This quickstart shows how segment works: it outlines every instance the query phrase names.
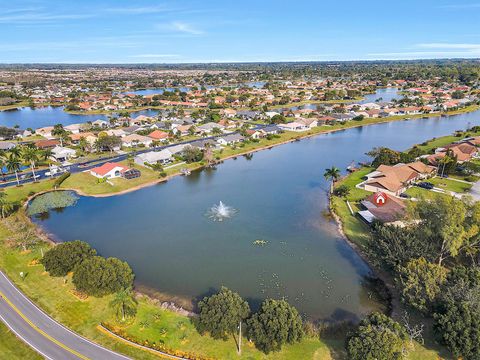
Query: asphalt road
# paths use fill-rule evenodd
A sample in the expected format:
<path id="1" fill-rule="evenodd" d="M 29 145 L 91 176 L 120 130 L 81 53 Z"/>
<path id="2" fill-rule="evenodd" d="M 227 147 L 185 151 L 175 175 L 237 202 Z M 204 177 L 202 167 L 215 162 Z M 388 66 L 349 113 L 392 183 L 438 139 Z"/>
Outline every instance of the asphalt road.
<path id="1" fill-rule="evenodd" d="M 47 359 L 52 360 L 128 360 L 129 358 L 102 347 L 78 335 L 52 319 L 41 310 L 16 288 L 6 276 L 0 270 L 0 318 L 18 337 Z"/>
<path id="2" fill-rule="evenodd" d="M 69 173 L 75 173 L 82 172 L 102 165 L 108 162 L 117 162 L 126 160 L 129 154 L 113 154 L 110 156 L 91 160 L 84 162 L 82 166 L 78 164 L 73 164 L 69 166 Z M 212 140 L 229 135 L 237 133 L 238 132 L 230 132 L 215 136 L 211 136 L 203 138 L 175 143 L 157 147 L 156 149 L 148 148 L 136 151 L 136 155 L 153 151 L 160 151 L 169 147 L 180 145 L 186 145 L 201 140 Z M 4 177 L 5 182 L 0 182 L 0 188 L 5 188 L 17 185 L 15 174 L 9 174 Z M 30 169 L 26 169 L 21 173 L 19 173 L 19 183 L 22 184 L 33 182 L 33 178 L 20 179 L 20 176 L 25 174 L 31 176 L 32 174 Z M 51 170 L 50 169 L 36 170 L 35 173 L 38 177 L 37 181 L 48 178 L 50 177 L 45 174 Z M 255 129 L 259 129 L 266 126 L 262 125 L 255 126 Z M 62 174 L 58 174 L 55 176 L 59 176 Z"/>

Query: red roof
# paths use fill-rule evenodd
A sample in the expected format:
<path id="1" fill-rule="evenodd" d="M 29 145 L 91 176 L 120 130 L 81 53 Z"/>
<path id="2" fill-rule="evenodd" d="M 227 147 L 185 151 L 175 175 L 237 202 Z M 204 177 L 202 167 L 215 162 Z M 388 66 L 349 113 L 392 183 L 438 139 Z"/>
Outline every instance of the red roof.
<path id="1" fill-rule="evenodd" d="M 164 139 L 168 137 L 169 135 L 168 133 L 158 130 L 156 130 L 149 134 L 149 137 L 159 140 L 160 139 Z"/>
<path id="2" fill-rule="evenodd" d="M 99 167 L 92 169 L 91 171 L 101 176 L 105 176 L 106 174 L 112 170 L 117 167 L 121 167 L 122 169 L 119 171 L 123 172 L 129 169 L 118 163 L 116 163 L 108 162 Z"/>

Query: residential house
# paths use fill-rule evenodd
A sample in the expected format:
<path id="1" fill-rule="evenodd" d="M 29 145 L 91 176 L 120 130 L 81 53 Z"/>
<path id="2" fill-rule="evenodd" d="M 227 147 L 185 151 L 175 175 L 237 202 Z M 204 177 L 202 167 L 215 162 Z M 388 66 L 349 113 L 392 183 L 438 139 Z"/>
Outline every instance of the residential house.
<path id="1" fill-rule="evenodd" d="M 109 123 L 108 122 L 104 120 L 99 119 L 92 122 L 92 126 L 100 128 L 105 129 L 109 127 Z"/>
<path id="2" fill-rule="evenodd" d="M 225 145 L 230 145 L 244 141 L 245 138 L 242 135 L 238 134 L 232 134 L 228 135 L 218 138 L 217 141 L 220 145 L 227 146 Z"/>
<path id="3" fill-rule="evenodd" d="M 60 145 L 60 141 L 55 139 L 51 139 L 49 140 L 39 140 L 34 143 L 37 148 L 42 150 L 47 149 L 52 149 L 55 147 Z"/>
<path id="4" fill-rule="evenodd" d="M 457 158 L 457 162 L 461 163 L 469 161 L 476 157 L 478 153 L 477 147 L 467 142 L 463 142 L 459 143 L 454 143 L 441 148 L 436 149 L 435 154 L 429 155 L 427 159 L 431 165 L 438 165 L 438 160 L 446 156 L 449 151 Z"/>
<path id="5" fill-rule="evenodd" d="M 16 143 L 11 142 L 7 142 L 4 141 L 0 142 L 0 150 L 4 151 L 6 150 L 10 150 L 16 147 Z"/>
<path id="6" fill-rule="evenodd" d="M 153 139 L 149 137 L 136 134 L 132 134 L 121 138 L 122 144 L 122 146 L 129 147 L 143 146 L 147 147 L 150 146 L 153 141 Z"/>
<path id="7" fill-rule="evenodd" d="M 71 124 L 64 127 L 65 130 L 71 132 L 73 134 L 78 134 L 80 131 L 83 125 L 84 124 Z"/>
<path id="8" fill-rule="evenodd" d="M 123 129 L 110 129 L 112 130 L 107 130 L 106 133 L 107 135 L 112 136 L 122 137 L 122 138 L 128 135 Z"/>
<path id="9" fill-rule="evenodd" d="M 204 124 L 197 127 L 198 130 L 203 133 L 208 134 L 209 134 L 216 128 L 222 131 L 224 130 L 224 126 L 221 125 L 213 122 L 209 122 L 209 123 Z"/>
<path id="10" fill-rule="evenodd" d="M 46 138 L 51 138 L 53 137 L 52 132 L 54 129 L 54 127 L 52 126 L 46 126 L 48 127 L 44 127 L 36 129 L 36 134 L 37 134 Z"/>
<path id="11" fill-rule="evenodd" d="M 278 134 L 282 132 L 282 129 L 276 125 L 267 125 L 260 130 L 267 135 L 270 134 Z"/>
<path id="12" fill-rule="evenodd" d="M 84 138 L 87 142 L 89 145 L 93 145 L 95 142 L 97 138 L 93 133 L 89 132 L 80 132 L 82 133 L 68 135 L 72 143 L 74 144 L 78 144 L 81 138 Z"/>
<path id="13" fill-rule="evenodd" d="M 155 130 L 149 134 L 149 135 L 147 136 L 156 141 L 161 141 L 163 142 L 168 140 L 169 134 L 169 133 L 163 131 L 157 130 Z"/>
<path id="14" fill-rule="evenodd" d="M 318 120 L 314 118 L 299 118 L 295 119 L 295 122 L 303 124 L 310 129 L 314 129 L 313 128 L 318 126 Z"/>
<path id="15" fill-rule="evenodd" d="M 310 128 L 306 125 L 302 123 L 296 122 L 289 122 L 291 123 L 280 124 L 277 126 L 281 129 L 285 131 L 290 131 L 299 132 L 308 131 Z"/>
<path id="16" fill-rule="evenodd" d="M 381 221 L 383 223 L 390 223 L 398 221 L 404 217 L 406 213 L 406 206 L 404 202 L 400 199 L 396 197 L 388 197 L 381 206 L 377 205 L 375 199 L 376 194 L 371 194 L 361 202 L 364 210 L 358 212 L 359 216 L 363 218 L 367 223 L 371 224 L 375 220 Z"/>
<path id="17" fill-rule="evenodd" d="M 436 173 L 436 168 L 418 161 L 406 164 L 401 163 L 393 166 L 381 165 L 373 172 L 367 175 L 368 179 L 364 184 L 364 190 L 372 192 L 384 192 L 388 194 L 397 196 L 404 192 L 413 182 L 432 176 Z"/>
<path id="18" fill-rule="evenodd" d="M 121 164 L 113 162 L 108 162 L 100 166 L 89 170 L 90 174 L 98 178 L 105 179 L 110 179 L 122 177 L 129 179 L 139 177 L 141 174 L 139 170 L 135 169 L 130 169 L 126 167 Z"/>
<path id="19" fill-rule="evenodd" d="M 52 153 L 51 157 L 55 160 L 59 162 L 62 162 L 67 161 L 74 157 L 76 157 L 76 151 L 72 149 L 66 147 L 58 146 L 57 146 L 52 149 Z"/>
<path id="20" fill-rule="evenodd" d="M 150 165 L 159 164 L 164 165 L 172 161 L 172 153 L 168 149 L 164 149 L 157 152 L 153 151 L 137 155 L 134 160 L 136 164 L 144 166 L 147 164 Z"/>
<path id="21" fill-rule="evenodd" d="M 228 118 L 232 118 L 236 116 L 237 112 L 237 111 L 233 109 L 228 109 L 228 108 L 226 109 L 222 109 L 220 112 L 220 114 Z"/>

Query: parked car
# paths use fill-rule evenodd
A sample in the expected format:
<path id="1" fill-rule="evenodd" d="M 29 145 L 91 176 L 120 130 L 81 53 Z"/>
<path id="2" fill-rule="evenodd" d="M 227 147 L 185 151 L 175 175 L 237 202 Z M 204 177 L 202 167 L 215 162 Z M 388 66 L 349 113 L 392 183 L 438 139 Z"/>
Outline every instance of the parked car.
<path id="1" fill-rule="evenodd" d="M 434 188 L 434 185 L 432 183 L 428 182 L 419 182 L 421 183 L 417 183 L 416 186 L 417 186 L 424 189 L 430 190 Z"/>
<path id="2" fill-rule="evenodd" d="M 405 199 L 409 199 L 411 196 L 405 193 L 403 193 L 399 195 L 400 197 Z"/>

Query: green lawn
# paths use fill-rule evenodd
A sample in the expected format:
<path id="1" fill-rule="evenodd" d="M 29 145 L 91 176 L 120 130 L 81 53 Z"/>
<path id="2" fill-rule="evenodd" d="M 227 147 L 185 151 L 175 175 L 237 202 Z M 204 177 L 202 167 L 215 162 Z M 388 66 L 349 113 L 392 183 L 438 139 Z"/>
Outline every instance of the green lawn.
<path id="1" fill-rule="evenodd" d="M 349 202 L 354 212 L 359 209 L 359 202 L 371 193 L 362 189 L 356 188 L 356 185 L 362 182 L 362 178 L 372 171 L 374 168 L 364 167 L 345 177 L 336 183 L 336 187 L 343 185 L 347 185 L 350 190 L 349 194 L 345 198 L 341 198 L 334 196 L 332 198 L 332 207 L 334 211 L 340 218 L 342 222 L 342 227 L 345 234 L 353 243 L 363 248 L 369 237 L 369 228 L 356 214 L 352 215 L 348 208 L 347 201 Z"/>
<path id="2" fill-rule="evenodd" d="M 71 176 L 62 183 L 61 188 L 75 189 L 85 194 L 92 195 L 97 195 L 120 192 L 155 181 L 159 180 L 159 173 L 143 166 L 135 165 L 135 168 L 139 169 L 142 175 L 138 178 L 128 180 L 123 178 L 118 178 L 99 183 L 97 178 L 92 175 L 88 172 L 84 172 L 72 174 Z M 119 163 L 128 166 L 126 161 Z"/>
<path id="3" fill-rule="evenodd" d="M 40 360 L 44 358 L 38 354 L 26 344 L 21 340 L 12 332 L 9 329 L 4 323 L 0 321 L 0 356 L 2 359 L 17 360 Z"/>
<path id="4" fill-rule="evenodd" d="M 148 352 L 142 351 L 108 337 L 97 329 L 97 325 L 104 321 L 115 325 L 115 319 L 111 310 L 108 305 L 112 297 L 96 298 L 90 297 L 85 300 L 78 299 L 72 292 L 71 275 L 65 278 L 51 278 L 43 269 L 42 265 L 33 265 L 32 261 L 41 257 L 41 246 L 44 251 L 50 246 L 45 243 L 36 247 L 25 253 L 18 250 L 6 247 L 3 241 L 11 235 L 2 221 L 0 225 L 0 268 L 5 271 L 14 282 L 34 301 L 43 309 L 57 320 L 85 336 L 99 343 L 138 359 L 159 359 L 154 355 Z M 214 340 L 208 336 L 200 336 L 196 331 L 188 318 L 170 311 L 160 309 L 156 303 L 145 297 L 141 297 L 139 301 L 138 316 L 133 324 L 122 328 L 129 336 L 133 336 L 142 342 L 146 340 L 159 342 L 161 339 L 167 347 L 186 352 L 192 352 L 206 357 L 218 359 L 291 359 L 331 359 L 329 349 L 325 343 L 316 338 L 307 338 L 300 344 L 285 346 L 281 352 L 266 356 L 244 340 L 244 351 L 241 357 L 237 356 L 233 339 L 226 342 Z M 21 271 L 28 273 L 24 281 L 19 275 Z"/>
<path id="5" fill-rule="evenodd" d="M 464 193 L 468 192 L 471 188 L 472 184 L 465 183 L 460 181 L 438 177 L 434 177 L 436 178 L 428 179 L 428 183 L 429 182 L 433 183 L 435 187 L 448 191 L 452 191 L 458 193 Z"/>

